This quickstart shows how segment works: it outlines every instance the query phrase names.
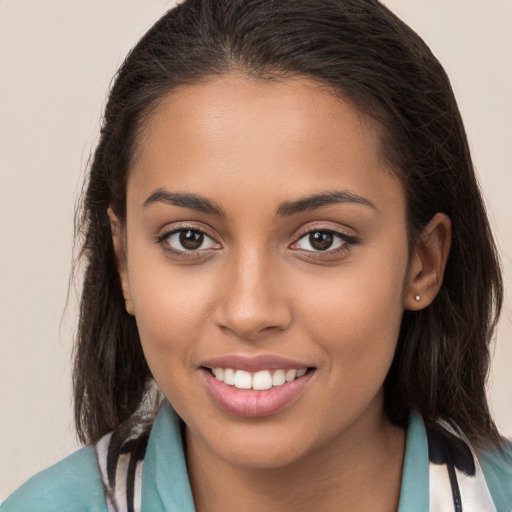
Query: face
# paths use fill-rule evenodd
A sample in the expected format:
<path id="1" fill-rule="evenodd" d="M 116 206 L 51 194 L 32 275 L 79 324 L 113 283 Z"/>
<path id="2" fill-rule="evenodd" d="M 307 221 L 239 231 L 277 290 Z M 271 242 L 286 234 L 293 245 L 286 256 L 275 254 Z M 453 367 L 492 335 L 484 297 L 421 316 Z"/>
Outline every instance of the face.
<path id="1" fill-rule="evenodd" d="M 382 426 L 384 420 L 382 386 L 394 355 L 408 284 L 409 257 L 403 186 L 391 173 L 381 152 L 380 126 L 353 106 L 311 80 L 267 81 L 232 75 L 178 88 L 162 101 L 144 125 L 127 186 L 127 219 L 122 238 L 115 237 L 122 287 L 136 318 L 144 353 L 158 385 L 187 425 L 187 437 L 227 462 L 252 467 L 280 467 Z"/>

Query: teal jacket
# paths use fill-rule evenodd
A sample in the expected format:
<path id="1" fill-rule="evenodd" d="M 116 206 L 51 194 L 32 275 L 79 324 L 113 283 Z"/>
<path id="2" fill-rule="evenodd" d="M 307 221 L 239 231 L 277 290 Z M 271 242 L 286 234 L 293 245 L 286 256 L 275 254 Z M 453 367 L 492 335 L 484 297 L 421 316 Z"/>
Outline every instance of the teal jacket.
<path id="1" fill-rule="evenodd" d="M 55 465 L 35 475 L 11 495 L 0 507 L 0 512 L 26 512 L 73 511 L 108 512 L 104 490 L 93 447 L 87 445 Z M 145 455 L 142 476 L 142 511 L 157 512 L 195 512 L 187 471 L 178 418 L 167 402 L 162 407 L 152 428 Z M 429 465 L 427 439 L 424 423 L 419 415 L 412 414 L 408 429 L 399 508 L 398 512 L 429 512 Z M 497 512 L 512 512 L 512 448 L 484 453 L 479 460 Z"/>

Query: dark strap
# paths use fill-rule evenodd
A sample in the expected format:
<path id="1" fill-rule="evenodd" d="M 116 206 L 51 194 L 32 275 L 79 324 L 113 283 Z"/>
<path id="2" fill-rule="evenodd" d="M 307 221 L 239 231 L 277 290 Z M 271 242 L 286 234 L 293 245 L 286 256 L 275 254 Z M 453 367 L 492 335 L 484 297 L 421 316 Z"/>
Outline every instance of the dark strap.
<path id="1" fill-rule="evenodd" d="M 110 512 L 139 512 L 141 507 L 140 500 L 143 462 L 149 435 L 147 430 L 127 439 L 117 432 L 111 433 L 101 438 L 95 446 L 95 452 L 98 465 L 101 474 L 108 507 Z"/>
<path id="2" fill-rule="evenodd" d="M 457 426 L 442 419 L 435 422 L 429 422 L 425 424 L 427 435 L 429 459 L 429 485 L 430 507 L 435 509 L 440 506 L 445 507 L 451 500 L 454 512 L 496 512 L 483 474 L 477 458 L 467 438 Z"/>

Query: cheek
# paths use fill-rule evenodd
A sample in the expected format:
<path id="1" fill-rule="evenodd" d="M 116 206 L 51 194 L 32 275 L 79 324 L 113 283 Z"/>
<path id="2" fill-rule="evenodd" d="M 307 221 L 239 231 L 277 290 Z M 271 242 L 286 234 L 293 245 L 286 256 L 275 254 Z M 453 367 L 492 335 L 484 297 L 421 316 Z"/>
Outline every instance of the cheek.
<path id="1" fill-rule="evenodd" d="M 174 374 L 182 367 L 189 367 L 194 356 L 193 351 L 204 330 L 211 320 L 215 289 L 211 273 L 192 267 L 176 267 L 168 263 L 164 256 L 157 251 L 134 247 L 130 254 L 129 263 L 130 287 L 142 346 L 150 367 L 156 377 L 159 372 L 167 372 L 172 365 Z"/>
<path id="2" fill-rule="evenodd" d="M 199 290 L 180 274 L 165 272 L 155 267 L 141 275 L 140 281 L 135 277 L 133 285 L 134 306 L 142 348 L 153 377 L 164 394 L 177 410 L 188 411 L 187 401 L 191 395 L 190 378 L 195 369 L 194 364 L 198 360 L 197 347 L 200 347 L 209 318 L 211 318 L 209 304 L 213 303 L 210 297 L 208 286 L 202 286 Z"/>
<path id="3" fill-rule="evenodd" d="M 368 260 L 363 264 L 354 264 L 338 270 L 326 279 L 323 286 L 308 287 L 312 293 L 305 294 L 302 308 L 303 328 L 309 331 L 325 354 L 329 372 L 335 377 L 333 382 L 348 384 L 353 390 L 355 385 L 361 390 L 361 386 L 366 387 L 368 393 L 375 392 L 381 387 L 393 359 L 403 313 L 403 295 L 404 281 L 407 265 L 407 254 L 405 250 L 396 253 L 391 257 Z"/>

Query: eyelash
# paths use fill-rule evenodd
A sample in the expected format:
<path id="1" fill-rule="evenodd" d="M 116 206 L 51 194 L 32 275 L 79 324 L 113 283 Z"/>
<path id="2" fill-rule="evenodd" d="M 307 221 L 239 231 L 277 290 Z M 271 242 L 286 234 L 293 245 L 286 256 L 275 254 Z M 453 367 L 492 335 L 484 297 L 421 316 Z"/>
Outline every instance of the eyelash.
<path id="1" fill-rule="evenodd" d="M 340 230 L 318 226 L 313 227 L 309 226 L 299 233 L 297 239 L 292 245 L 293 246 L 298 244 L 302 240 L 308 236 L 310 236 L 314 233 L 327 233 L 332 235 L 337 238 L 342 242 L 340 246 L 334 249 L 318 250 L 304 250 L 309 258 L 323 259 L 338 255 L 341 253 L 350 251 L 352 246 L 358 244 L 359 240 L 354 236 Z M 293 249 L 297 251 L 302 249 Z"/>
<path id="2" fill-rule="evenodd" d="M 216 243 L 214 244 L 220 245 L 215 240 L 206 230 L 193 226 L 184 225 L 170 231 L 168 231 L 158 236 L 156 241 L 161 246 L 163 250 L 175 257 L 185 259 L 190 259 L 199 258 L 204 255 L 204 252 L 209 249 L 189 250 L 184 249 L 182 250 L 175 250 L 169 245 L 168 240 L 172 235 L 189 231 L 203 235 Z"/>
<path id="3" fill-rule="evenodd" d="M 308 254 L 308 257 L 322 259 L 344 252 L 349 252 L 352 246 L 359 243 L 357 238 L 343 231 L 330 228 L 320 227 L 309 227 L 300 232 L 296 240 L 290 247 L 294 250 L 300 251 L 302 249 L 292 248 L 307 236 L 317 232 L 332 234 L 343 242 L 340 246 L 334 249 L 318 250 L 302 250 Z M 156 241 L 166 252 L 170 253 L 175 257 L 186 259 L 200 258 L 209 248 L 205 249 L 191 250 L 175 250 L 170 247 L 168 240 L 172 235 L 189 231 L 203 235 L 213 241 L 216 245 L 220 245 L 208 232 L 203 229 L 192 226 L 180 226 L 180 227 L 164 233 L 158 236 Z"/>

